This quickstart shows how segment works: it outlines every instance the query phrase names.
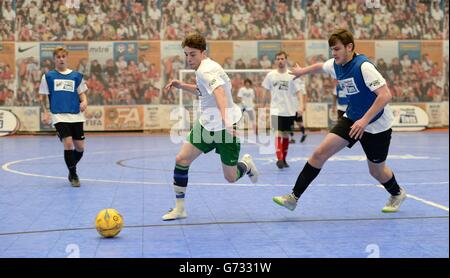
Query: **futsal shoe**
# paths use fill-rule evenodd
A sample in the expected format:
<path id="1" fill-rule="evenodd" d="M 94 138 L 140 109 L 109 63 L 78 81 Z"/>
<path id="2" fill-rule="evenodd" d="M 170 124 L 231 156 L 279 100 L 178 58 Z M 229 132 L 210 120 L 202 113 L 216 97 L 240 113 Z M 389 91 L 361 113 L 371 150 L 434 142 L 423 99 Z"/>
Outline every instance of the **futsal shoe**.
<path id="1" fill-rule="evenodd" d="M 291 138 L 289 142 L 291 144 L 295 144 L 296 142 L 297 141 L 293 138 Z"/>
<path id="2" fill-rule="evenodd" d="M 384 208 L 383 206 L 382 212 L 387 213 L 393 213 L 398 211 L 402 203 L 406 198 L 407 197 L 406 192 L 403 188 L 400 188 L 400 194 L 398 195 L 393 196 L 393 195 L 390 196 L 388 201 L 385 206 Z"/>
<path id="3" fill-rule="evenodd" d="M 284 168 L 285 167 L 284 162 L 283 160 L 279 160 L 276 162 L 276 166 L 280 169 Z"/>
<path id="4" fill-rule="evenodd" d="M 80 187 L 80 183 L 78 175 L 76 174 L 73 175 L 69 173 L 69 174 L 68 178 L 70 182 L 72 187 Z"/>
<path id="5" fill-rule="evenodd" d="M 303 143 L 305 140 L 307 136 L 307 134 L 303 134 L 300 140 L 300 143 Z"/>
<path id="6" fill-rule="evenodd" d="M 259 173 L 253 160 L 250 154 L 245 154 L 242 158 L 242 162 L 246 164 L 248 168 L 247 174 L 250 179 L 252 183 L 256 183 L 258 181 Z"/>
<path id="7" fill-rule="evenodd" d="M 273 197 L 273 201 L 279 205 L 284 207 L 292 211 L 296 208 L 297 204 L 297 200 L 292 193 L 286 195 Z"/>
<path id="8" fill-rule="evenodd" d="M 162 220 L 165 221 L 180 219 L 183 219 L 187 217 L 187 214 L 185 210 L 173 209 L 172 207 L 166 214 L 162 216 Z"/>
<path id="9" fill-rule="evenodd" d="M 288 168 L 290 167 L 289 164 L 287 164 L 286 160 L 283 160 L 283 165 L 284 163 L 283 167 Z"/>

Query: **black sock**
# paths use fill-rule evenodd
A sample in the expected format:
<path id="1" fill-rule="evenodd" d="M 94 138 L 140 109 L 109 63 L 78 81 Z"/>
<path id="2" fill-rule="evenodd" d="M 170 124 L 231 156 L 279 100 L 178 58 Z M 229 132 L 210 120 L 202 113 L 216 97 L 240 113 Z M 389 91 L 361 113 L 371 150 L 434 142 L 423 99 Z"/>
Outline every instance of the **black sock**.
<path id="1" fill-rule="evenodd" d="M 395 178 L 394 173 L 392 177 L 388 182 L 382 184 L 385 188 L 391 195 L 395 196 L 400 194 L 400 188 Z"/>
<path id="2" fill-rule="evenodd" d="M 237 167 L 237 178 L 236 180 L 240 179 L 242 176 L 248 172 L 248 169 L 246 164 L 242 162 L 238 162 Z"/>
<path id="3" fill-rule="evenodd" d="M 73 150 L 73 152 L 75 160 L 75 165 L 78 164 L 78 163 L 82 157 L 84 152 L 83 151 L 79 152 L 77 150 Z"/>
<path id="4" fill-rule="evenodd" d="M 73 150 L 64 150 L 64 156 L 65 162 L 70 173 L 72 175 L 76 174 L 76 164 L 74 155 Z"/>
<path id="5" fill-rule="evenodd" d="M 312 181 L 316 178 L 319 173 L 321 169 L 316 168 L 312 166 L 307 162 L 298 177 L 295 186 L 293 190 L 294 195 L 298 198 L 300 197 Z"/>
<path id="6" fill-rule="evenodd" d="M 301 128 L 300 126 L 300 130 L 302 134 L 305 134 L 305 129 L 303 126 Z"/>

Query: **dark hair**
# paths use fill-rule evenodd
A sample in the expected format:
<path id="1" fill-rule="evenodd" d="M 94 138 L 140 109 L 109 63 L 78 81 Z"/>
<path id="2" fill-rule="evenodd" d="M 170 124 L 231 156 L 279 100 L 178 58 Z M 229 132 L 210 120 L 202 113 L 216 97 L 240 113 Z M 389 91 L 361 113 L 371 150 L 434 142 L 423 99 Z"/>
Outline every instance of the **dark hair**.
<path id="1" fill-rule="evenodd" d="M 353 36 L 351 32 L 345 29 L 336 29 L 331 35 L 328 41 L 329 47 L 332 47 L 336 45 L 338 41 L 342 42 L 343 45 L 346 46 L 351 43 L 353 44 L 352 50 L 354 50 L 355 46 L 354 40 Z"/>
<path id="2" fill-rule="evenodd" d="M 204 37 L 201 34 L 197 33 L 191 33 L 186 36 L 181 45 L 183 48 L 187 46 L 188 47 L 198 49 L 202 51 L 206 50 L 206 41 Z"/>
<path id="3" fill-rule="evenodd" d="M 277 53 L 275 57 L 277 57 L 283 55 L 284 55 L 287 60 L 287 58 L 288 56 L 286 52 L 285 51 L 281 51 Z"/>
<path id="4" fill-rule="evenodd" d="M 249 85 L 252 85 L 252 81 L 248 78 L 247 77 L 244 81 L 244 85 L 245 83 L 249 83 Z"/>

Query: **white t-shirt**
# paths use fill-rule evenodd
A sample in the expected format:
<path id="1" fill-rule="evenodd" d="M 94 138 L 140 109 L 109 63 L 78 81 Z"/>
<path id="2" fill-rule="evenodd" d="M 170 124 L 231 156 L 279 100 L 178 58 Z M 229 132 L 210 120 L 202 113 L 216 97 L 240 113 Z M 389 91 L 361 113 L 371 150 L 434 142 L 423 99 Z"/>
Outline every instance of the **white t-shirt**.
<path id="1" fill-rule="evenodd" d="M 209 131 L 219 131 L 225 129 L 220 112 L 217 106 L 216 99 L 213 93 L 217 87 L 222 86 L 225 92 L 227 99 L 227 103 L 226 116 L 229 123 L 232 124 L 236 123 L 241 119 L 242 115 L 241 109 L 233 102 L 231 89 L 232 87 L 230 79 L 221 66 L 216 62 L 207 57 L 201 63 L 199 67 L 195 72 L 196 76 L 197 89 L 199 94 L 199 110 L 201 114 L 199 119 L 202 126 Z"/>
<path id="2" fill-rule="evenodd" d="M 255 92 L 253 88 L 247 88 L 244 86 L 239 89 L 237 96 L 241 98 L 242 102 L 242 106 L 247 110 L 253 110 L 254 106 L 255 106 L 254 102 L 255 96 Z"/>
<path id="3" fill-rule="evenodd" d="M 51 114 L 52 121 L 52 125 L 54 125 L 59 122 L 73 123 L 74 122 L 85 122 L 85 118 L 83 112 L 77 113 L 79 114 L 62 113 L 54 114 L 50 112 Z M 45 74 L 43 74 L 40 85 L 39 90 L 39 94 L 44 95 L 49 95 L 49 91 L 47 82 L 46 81 Z M 88 90 L 88 88 L 83 78 L 82 80 L 79 87 L 77 88 L 78 94 L 82 94 Z M 65 69 L 67 70 L 59 73 L 66 75 L 69 74 L 73 71 L 69 69 Z"/>
<path id="4" fill-rule="evenodd" d="M 278 70 L 273 70 L 268 73 L 263 81 L 262 86 L 266 89 L 271 92 L 270 114 L 278 116 L 295 116 L 297 109 L 298 111 L 299 102 L 297 94 L 298 90 L 302 92 L 302 94 L 306 94 L 305 86 L 304 81 L 300 78 L 293 80 L 294 76 L 290 75 L 287 71 L 284 73 L 279 73 Z"/>
<path id="5" fill-rule="evenodd" d="M 381 87 L 387 84 L 382 75 L 377 70 L 374 65 L 368 62 L 361 63 L 361 70 L 364 81 L 366 85 L 372 92 Z M 381 117 L 372 123 L 368 125 L 365 129 L 366 132 L 374 134 L 382 132 L 388 130 L 392 125 L 394 117 L 389 105 L 384 106 L 384 112 Z M 334 68 L 334 58 L 333 58 L 326 61 L 323 65 L 323 71 L 329 74 L 336 79 L 336 74 Z M 346 114 L 343 116 L 346 117 Z"/>

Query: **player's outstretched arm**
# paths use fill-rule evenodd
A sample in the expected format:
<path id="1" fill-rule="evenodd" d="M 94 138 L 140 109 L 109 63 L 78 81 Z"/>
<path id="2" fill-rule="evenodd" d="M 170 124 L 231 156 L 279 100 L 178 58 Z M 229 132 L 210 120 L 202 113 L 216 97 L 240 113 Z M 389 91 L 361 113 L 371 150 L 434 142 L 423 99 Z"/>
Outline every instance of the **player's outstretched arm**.
<path id="1" fill-rule="evenodd" d="M 317 63 L 303 68 L 296 64 L 295 67 L 291 68 L 288 73 L 295 76 L 294 80 L 295 79 L 307 74 L 324 73 L 326 72 L 323 69 L 323 63 Z"/>
<path id="2" fill-rule="evenodd" d="M 179 80 L 174 80 L 176 79 L 172 80 L 163 88 L 166 90 L 168 90 L 174 87 L 178 89 L 183 89 L 181 90 L 187 91 L 193 94 L 198 95 L 197 90 L 197 86 L 193 84 L 191 84 L 185 83 Z"/>

